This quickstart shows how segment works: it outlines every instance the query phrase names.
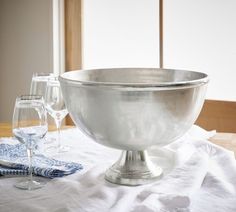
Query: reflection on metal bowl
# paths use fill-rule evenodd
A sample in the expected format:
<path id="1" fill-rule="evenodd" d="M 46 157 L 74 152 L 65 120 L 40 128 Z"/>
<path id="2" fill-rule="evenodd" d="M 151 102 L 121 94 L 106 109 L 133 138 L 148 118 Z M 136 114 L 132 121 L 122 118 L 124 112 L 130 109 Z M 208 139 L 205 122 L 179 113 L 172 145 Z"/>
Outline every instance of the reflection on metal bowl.
<path id="1" fill-rule="evenodd" d="M 203 105 L 208 81 L 208 76 L 204 73 L 188 71 L 167 69 L 141 68 L 115 68 L 111 69 L 100 69 L 73 71 L 64 73 L 60 77 L 60 81 L 67 108 L 73 120 L 78 127 L 95 141 L 106 146 L 123 150 L 121 157 L 106 173 L 105 178 L 109 181 L 115 183 L 129 185 L 138 185 L 152 182 L 161 176 L 162 172 L 161 168 L 152 163 L 147 154 L 146 149 L 151 146 L 155 145 L 161 147 L 174 141 L 185 133 L 193 124 L 197 118 Z"/>

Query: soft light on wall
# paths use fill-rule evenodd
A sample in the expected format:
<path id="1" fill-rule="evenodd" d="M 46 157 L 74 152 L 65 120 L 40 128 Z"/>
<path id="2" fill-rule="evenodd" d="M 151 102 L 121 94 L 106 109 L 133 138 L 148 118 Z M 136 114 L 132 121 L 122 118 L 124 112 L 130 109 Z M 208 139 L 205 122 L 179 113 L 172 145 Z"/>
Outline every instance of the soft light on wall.
<path id="1" fill-rule="evenodd" d="M 236 44 L 235 40 L 236 34 L 236 15 L 235 11 L 236 5 L 236 1 L 232 0 L 225 1 L 221 0 L 192 0 L 194 1 L 184 0 L 175 1 L 171 0 L 164 0 L 163 11 L 164 11 L 163 22 L 164 26 L 163 30 L 164 42 L 164 67 L 169 68 L 193 70 L 209 73 L 211 79 L 207 95 L 207 99 L 215 99 L 236 101 L 236 85 L 235 81 L 236 77 Z M 153 0 L 146 1 L 144 0 L 117 1 L 103 0 L 87 0 L 83 2 L 83 68 L 89 68 L 127 66 L 140 67 L 159 67 L 159 5 L 159 1 Z"/>

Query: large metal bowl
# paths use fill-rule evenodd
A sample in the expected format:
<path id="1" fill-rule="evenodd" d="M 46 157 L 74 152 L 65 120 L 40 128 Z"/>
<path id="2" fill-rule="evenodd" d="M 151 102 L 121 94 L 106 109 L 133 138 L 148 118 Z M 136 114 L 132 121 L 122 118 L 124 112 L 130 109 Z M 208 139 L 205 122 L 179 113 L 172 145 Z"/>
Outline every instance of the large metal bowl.
<path id="1" fill-rule="evenodd" d="M 165 69 L 133 68 L 119 68 L 117 69 L 104 69 L 84 70 L 68 72 L 61 75 L 59 79 L 61 84 L 63 94 L 67 108 L 75 124 L 85 133 L 95 141 L 106 146 L 123 150 L 121 157 L 106 173 L 106 179 L 111 182 L 120 184 L 133 185 L 137 185 L 150 182 L 158 178 L 162 173 L 161 167 L 157 167 L 149 160 L 146 149 L 152 145 L 163 146 L 174 141 L 181 136 L 192 126 L 199 114 L 203 104 L 208 80 L 208 76 L 203 73 L 189 71 Z"/>

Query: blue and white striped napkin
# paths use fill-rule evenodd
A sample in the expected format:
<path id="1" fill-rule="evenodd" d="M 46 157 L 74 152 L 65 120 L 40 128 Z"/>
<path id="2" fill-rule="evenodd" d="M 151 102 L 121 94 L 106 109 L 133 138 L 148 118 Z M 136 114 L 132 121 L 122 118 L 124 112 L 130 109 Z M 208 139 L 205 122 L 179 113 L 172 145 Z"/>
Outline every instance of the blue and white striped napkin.
<path id="1" fill-rule="evenodd" d="M 25 145 L 21 144 L 12 145 L 8 144 L 0 144 L 0 175 L 27 175 L 29 167 L 28 166 L 28 159 L 26 153 L 26 149 Z M 83 169 L 82 165 L 78 163 L 60 161 L 55 159 L 49 158 L 41 154 L 37 154 L 39 155 L 34 155 L 33 160 L 32 166 L 33 170 L 33 174 L 49 178 L 61 177 L 75 173 L 75 172 Z"/>

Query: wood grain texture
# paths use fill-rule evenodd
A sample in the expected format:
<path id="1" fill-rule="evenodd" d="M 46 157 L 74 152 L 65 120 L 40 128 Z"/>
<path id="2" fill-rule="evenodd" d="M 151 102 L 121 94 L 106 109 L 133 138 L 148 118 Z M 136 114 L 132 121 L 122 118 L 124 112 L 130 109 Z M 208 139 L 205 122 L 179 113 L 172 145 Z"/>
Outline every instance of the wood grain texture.
<path id="1" fill-rule="evenodd" d="M 82 20 L 81 13 L 81 0 L 65 0 L 65 38 L 66 58 L 66 71 L 76 70 L 81 69 L 82 63 L 82 50 L 81 52 L 82 46 L 82 31 L 81 25 L 82 27 L 81 20 Z"/>
<path id="2" fill-rule="evenodd" d="M 65 0 L 65 43 L 66 67 L 66 71 L 69 71 L 81 69 L 82 65 L 82 18 L 81 13 L 82 15 L 81 8 L 82 8 L 81 4 L 82 4 L 81 0 Z M 66 120 L 66 124 L 71 125 L 73 125 L 73 122 L 69 116 L 67 116 Z"/>
<path id="3" fill-rule="evenodd" d="M 12 128 L 10 124 L 6 123 L 0 123 L 0 137 L 8 137 L 12 136 Z"/>
<path id="4" fill-rule="evenodd" d="M 164 67 L 163 60 L 163 44 L 164 40 L 163 39 L 164 35 L 163 37 L 163 0 L 159 0 L 159 67 L 162 68 Z"/>
<path id="5" fill-rule="evenodd" d="M 219 132 L 223 132 L 236 133 L 236 102 L 225 101 L 211 100 L 206 100 L 204 104 L 203 108 L 196 122 L 196 124 L 207 130 L 216 130 Z"/>

